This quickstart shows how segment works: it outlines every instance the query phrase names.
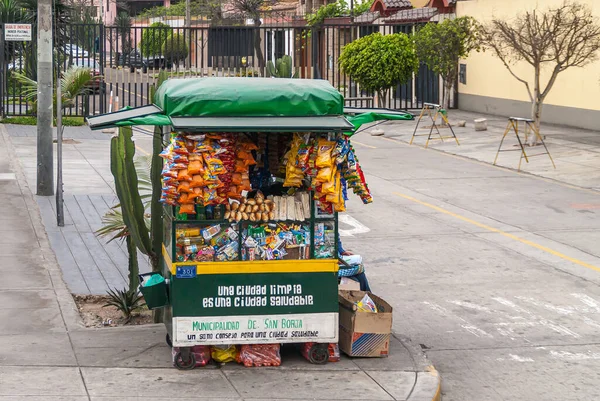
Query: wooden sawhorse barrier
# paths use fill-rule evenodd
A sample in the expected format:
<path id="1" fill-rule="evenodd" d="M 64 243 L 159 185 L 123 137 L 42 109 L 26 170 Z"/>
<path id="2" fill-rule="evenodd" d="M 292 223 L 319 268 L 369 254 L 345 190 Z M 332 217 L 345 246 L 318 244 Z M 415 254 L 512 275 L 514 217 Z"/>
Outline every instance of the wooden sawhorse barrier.
<path id="1" fill-rule="evenodd" d="M 428 136 L 425 146 L 427 149 L 430 139 L 431 141 L 434 127 L 442 143 L 444 139 L 449 139 L 453 138 L 459 146 L 460 144 L 448 120 L 445 112 L 440 105 L 431 103 L 423 103 L 423 107 L 420 114 L 411 139 L 409 144 L 412 145 L 414 138 L 418 136 Z M 432 125 L 428 134 L 417 134 L 417 130 L 422 118 L 427 114 L 432 121 Z M 436 122 L 439 115 L 441 115 L 442 121 L 446 123 L 452 133 L 452 136 L 443 137 L 439 130 Z M 432 111 L 436 111 L 434 115 L 432 115 Z M 434 139 L 439 139 L 437 138 L 432 138 Z"/>
<path id="2" fill-rule="evenodd" d="M 554 168 L 557 169 L 551 155 L 542 137 L 534 124 L 534 120 L 529 118 L 509 117 L 507 126 L 501 141 L 493 164 L 496 165 L 497 160 L 500 152 L 521 151 L 518 167 L 518 171 L 520 171 L 520 167 L 523 159 L 523 157 L 528 164 L 530 158 L 547 154 Z M 529 135 L 533 134 L 541 142 L 544 147 L 545 151 L 541 153 L 527 155 L 524 145 L 527 143 Z M 520 149 L 501 149 L 504 141 L 506 137 L 511 131 L 515 133 Z M 521 141 L 519 134 L 519 123 L 525 123 L 525 142 Z"/>

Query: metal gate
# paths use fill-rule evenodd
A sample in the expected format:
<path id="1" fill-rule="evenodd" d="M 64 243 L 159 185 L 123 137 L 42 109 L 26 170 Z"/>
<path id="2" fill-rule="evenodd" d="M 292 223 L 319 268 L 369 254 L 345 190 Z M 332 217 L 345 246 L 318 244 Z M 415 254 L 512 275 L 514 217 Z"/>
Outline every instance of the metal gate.
<path id="1" fill-rule="evenodd" d="M 268 25 L 257 27 L 249 26 L 141 27 L 106 26 L 99 24 L 70 24 L 61 28 L 70 42 L 55 46 L 55 70 L 61 73 L 73 65 L 89 67 L 102 78 L 101 83 L 90 88 L 87 94 L 76 97 L 64 111 L 64 115 L 81 116 L 103 113 L 127 106 L 136 107 L 151 103 L 151 87 L 155 84 L 161 69 L 167 70 L 172 78 L 195 76 L 266 76 L 266 65 L 287 54 L 292 57 L 294 66 L 301 78 L 326 79 L 343 94 L 349 106 L 376 107 L 375 94 L 361 89 L 359 85 L 340 70 L 338 60 L 344 45 L 360 37 L 377 31 L 385 35 L 400 32 L 409 34 L 414 31 L 415 25 L 332 24 L 315 27 Z M 36 45 L 32 42 L 11 42 L 11 46 L 4 46 L 3 59 L 0 63 L 0 108 L 3 114 L 14 116 L 34 114 L 33 104 L 25 99 L 25 88 L 14 79 L 14 71 L 36 80 Z M 440 78 L 422 64 L 419 71 L 409 83 L 397 86 L 388 92 L 387 106 L 396 109 L 419 109 L 424 102 L 439 103 L 442 92 Z"/>

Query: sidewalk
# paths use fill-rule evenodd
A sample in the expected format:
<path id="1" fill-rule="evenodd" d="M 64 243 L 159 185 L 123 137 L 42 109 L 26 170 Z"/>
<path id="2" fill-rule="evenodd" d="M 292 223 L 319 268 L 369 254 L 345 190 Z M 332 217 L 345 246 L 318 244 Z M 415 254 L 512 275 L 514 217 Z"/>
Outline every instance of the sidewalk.
<path id="1" fill-rule="evenodd" d="M 577 186 L 596 190 L 600 190 L 600 132 L 590 131 L 573 128 L 542 124 L 541 134 L 545 137 L 545 142 L 556 165 L 554 169 L 548 155 L 533 156 L 527 164 L 524 159 L 521 166 L 521 172 L 527 173 Z M 508 121 L 505 117 L 492 116 L 456 110 L 449 110 L 449 119 L 461 145 L 458 147 L 453 139 L 445 139 L 443 143 L 433 135 L 428 148 L 492 164 Z M 413 124 L 389 122 L 376 126 L 384 131 L 386 137 L 409 143 L 416 125 L 416 120 Z M 501 152 L 498 158 L 497 166 L 517 170 L 520 152 Z M 515 133 L 507 135 L 502 149 L 518 149 Z M 487 118 L 488 131 L 475 131 L 473 120 L 479 118 Z M 420 123 L 417 135 L 428 134 L 431 121 L 426 116 Z M 413 146 L 423 147 L 427 139 L 427 135 L 414 138 Z M 527 154 L 537 154 L 544 150 L 542 146 L 526 149 Z M 451 135 L 449 128 L 439 128 L 443 136 Z M 466 128 L 457 127 L 456 123 L 461 120 L 467 121 Z"/>
<path id="2" fill-rule="evenodd" d="M 170 366 L 171 352 L 164 342 L 165 331 L 163 325 L 153 325 L 118 328 L 84 329 L 69 290 L 63 281 L 61 271 L 46 235 L 31 186 L 35 181 L 26 176 L 17 159 L 17 155 L 4 127 L 0 124 L 0 199 L 4 208 L 0 217 L 5 235 L 0 236 L 0 271 L 4 278 L 0 284 L 0 319 L 5 323 L 0 328 L 0 401 L 79 401 L 190 400 L 194 399 L 232 401 L 237 400 L 396 400 L 427 401 L 440 399 L 440 378 L 421 351 L 405 338 L 394 335 L 390 345 L 390 357 L 386 359 L 353 359 L 343 358 L 341 362 L 324 365 L 311 365 L 294 352 L 286 355 L 280 368 L 247 368 L 232 364 L 183 372 Z M 12 142 L 22 152 L 21 164 L 28 160 L 25 152 L 28 136 Z M 78 232 L 77 220 L 70 224 L 73 232 Z M 65 278 L 72 273 L 63 269 Z M 82 139 L 82 145 L 91 140 Z"/>
<path id="3" fill-rule="evenodd" d="M 108 238 L 98 238 L 95 233 L 101 226 L 102 216 L 114 205 L 118 203 L 114 190 L 113 178 L 110 169 L 110 135 L 99 131 L 94 132 L 85 127 L 65 127 L 63 150 L 63 166 L 65 227 L 58 227 L 56 223 L 56 197 L 35 197 L 52 247 L 55 252 L 64 275 L 64 279 L 72 293 L 101 295 L 105 294 L 109 288 L 125 288 L 127 281 L 127 252 L 122 241 L 107 242 Z M 36 178 L 36 128 L 31 126 L 10 125 L 8 132 L 28 182 L 35 187 Z M 148 261 L 142 254 L 138 254 L 141 272 L 149 271 Z"/>

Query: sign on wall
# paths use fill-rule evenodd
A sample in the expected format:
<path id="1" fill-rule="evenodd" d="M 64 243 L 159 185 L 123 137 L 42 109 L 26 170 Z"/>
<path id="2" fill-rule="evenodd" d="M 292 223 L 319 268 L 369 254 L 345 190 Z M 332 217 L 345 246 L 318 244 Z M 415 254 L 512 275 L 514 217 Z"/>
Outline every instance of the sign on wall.
<path id="1" fill-rule="evenodd" d="M 4 24 L 4 41 L 32 41 L 32 24 Z"/>

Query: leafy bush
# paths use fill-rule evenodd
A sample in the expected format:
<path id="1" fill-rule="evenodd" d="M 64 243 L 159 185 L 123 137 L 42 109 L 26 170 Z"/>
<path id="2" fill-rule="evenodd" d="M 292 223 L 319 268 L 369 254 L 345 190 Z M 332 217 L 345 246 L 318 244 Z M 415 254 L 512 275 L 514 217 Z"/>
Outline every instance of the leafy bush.
<path id="1" fill-rule="evenodd" d="M 186 42 L 184 34 L 176 33 L 169 36 L 162 45 L 162 54 L 167 60 L 171 60 L 175 63 L 182 60 L 186 59 L 188 55 L 188 43 Z"/>
<path id="2" fill-rule="evenodd" d="M 419 64 L 412 39 L 405 34 L 401 33 L 389 35 L 383 35 L 378 32 L 353 41 L 344 47 L 339 59 L 341 70 L 346 73 L 360 85 L 361 89 L 377 92 L 381 106 L 385 107 L 385 101 L 390 87 L 399 84 L 403 84 L 411 80 L 414 73 L 418 71 Z"/>
<path id="3" fill-rule="evenodd" d="M 329 4 L 323 5 L 313 13 L 307 15 L 307 25 L 312 26 L 323 23 L 325 19 L 352 15 L 360 15 L 369 10 L 374 1 L 375 0 L 365 0 L 361 2 L 355 1 L 353 10 L 351 10 L 346 0 L 337 0 L 337 1 Z"/>
<path id="4" fill-rule="evenodd" d="M 172 35 L 172 29 L 169 25 L 159 22 L 151 24 L 148 28 L 143 29 L 140 44 L 140 49 L 143 57 L 151 57 L 161 55 L 162 46 L 167 38 Z"/>

